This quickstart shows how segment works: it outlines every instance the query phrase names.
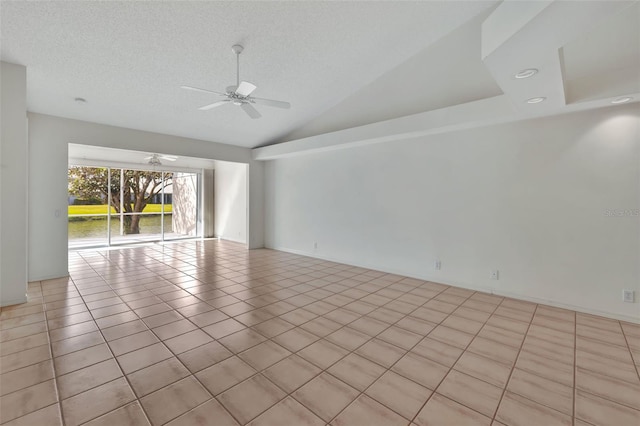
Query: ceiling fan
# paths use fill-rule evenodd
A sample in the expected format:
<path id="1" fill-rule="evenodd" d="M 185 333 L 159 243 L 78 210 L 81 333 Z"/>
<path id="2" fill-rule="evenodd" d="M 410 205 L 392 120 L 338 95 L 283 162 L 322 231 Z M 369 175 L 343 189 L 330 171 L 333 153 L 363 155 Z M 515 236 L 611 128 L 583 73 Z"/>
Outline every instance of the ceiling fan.
<path id="1" fill-rule="evenodd" d="M 161 161 L 159 160 L 164 160 L 172 162 L 177 160 L 178 157 L 170 155 L 164 155 L 155 153 L 148 157 L 145 157 L 144 160 L 148 162 L 149 165 L 156 166 L 162 165 Z"/>
<path id="2" fill-rule="evenodd" d="M 198 110 L 209 110 L 223 105 L 230 104 L 236 105 L 241 107 L 249 117 L 256 119 L 261 117 L 261 114 L 256 110 L 252 104 L 258 104 L 280 108 L 288 109 L 291 105 L 287 102 L 275 100 L 254 97 L 250 94 L 257 88 L 254 84 L 244 81 L 240 81 L 239 76 L 239 55 L 243 50 L 243 46 L 239 45 L 234 45 L 231 50 L 236 54 L 237 64 L 237 72 L 236 85 L 227 87 L 224 93 L 188 86 L 180 86 L 184 89 L 218 95 L 227 98 L 201 107 Z"/>

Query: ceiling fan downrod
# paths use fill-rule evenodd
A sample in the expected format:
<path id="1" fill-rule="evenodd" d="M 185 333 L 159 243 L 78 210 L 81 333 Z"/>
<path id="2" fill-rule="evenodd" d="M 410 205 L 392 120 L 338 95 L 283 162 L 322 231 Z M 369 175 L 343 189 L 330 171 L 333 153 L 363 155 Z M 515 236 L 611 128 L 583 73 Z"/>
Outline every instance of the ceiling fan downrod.
<path id="1" fill-rule="evenodd" d="M 244 49 L 242 45 L 237 44 L 232 46 L 232 50 L 236 55 L 236 59 L 237 59 L 236 63 L 237 67 L 236 78 L 236 88 L 238 87 L 240 83 L 239 76 L 239 56 L 241 52 L 242 54 L 243 49 Z"/>

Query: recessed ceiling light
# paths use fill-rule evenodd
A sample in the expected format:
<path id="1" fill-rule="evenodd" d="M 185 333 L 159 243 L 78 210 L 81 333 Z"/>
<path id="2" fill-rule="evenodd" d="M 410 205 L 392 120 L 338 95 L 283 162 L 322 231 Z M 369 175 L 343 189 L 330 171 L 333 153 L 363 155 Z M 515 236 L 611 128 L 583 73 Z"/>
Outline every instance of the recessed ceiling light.
<path id="1" fill-rule="evenodd" d="M 621 97 L 611 101 L 612 104 L 620 104 L 628 102 L 632 100 L 634 98 L 630 97 Z"/>
<path id="2" fill-rule="evenodd" d="M 534 104 L 542 102 L 546 100 L 546 97 L 535 97 L 527 100 L 526 102 L 530 104 Z"/>
<path id="3" fill-rule="evenodd" d="M 524 69 L 513 76 L 517 79 L 523 79 L 531 77 L 537 73 L 539 69 L 531 68 L 529 69 Z"/>
<path id="4" fill-rule="evenodd" d="M 85 103 L 87 102 L 86 99 L 79 97 L 74 98 L 75 102 L 81 103 Z"/>

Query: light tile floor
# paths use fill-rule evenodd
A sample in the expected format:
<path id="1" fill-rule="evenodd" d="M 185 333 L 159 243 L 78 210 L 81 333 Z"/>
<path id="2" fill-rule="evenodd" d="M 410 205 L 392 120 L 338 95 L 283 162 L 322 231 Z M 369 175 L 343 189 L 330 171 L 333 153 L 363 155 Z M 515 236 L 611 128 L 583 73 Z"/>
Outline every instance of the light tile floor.
<path id="1" fill-rule="evenodd" d="M 202 240 L 121 250 L 70 252 L 70 278 L 30 283 L 29 303 L 0 311 L 0 423 L 8 425 L 162 425 L 376 425 L 599 425 L 640 425 L 640 326 L 609 319 L 271 250 L 246 251 L 240 244 Z"/>

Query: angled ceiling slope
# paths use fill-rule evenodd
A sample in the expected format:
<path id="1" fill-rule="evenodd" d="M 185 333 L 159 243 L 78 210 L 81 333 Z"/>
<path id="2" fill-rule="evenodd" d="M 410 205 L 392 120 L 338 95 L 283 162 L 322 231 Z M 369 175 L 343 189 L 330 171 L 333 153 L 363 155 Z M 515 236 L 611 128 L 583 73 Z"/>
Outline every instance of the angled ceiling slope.
<path id="1" fill-rule="evenodd" d="M 362 88 L 310 122 L 286 136 L 282 140 L 292 140 L 340 130 L 465 103 L 500 95 L 502 91 L 485 66 L 480 55 L 481 25 L 494 8 L 490 8 L 424 49 L 416 55 Z"/>
<path id="2" fill-rule="evenodd" d="M 480 54 L 484 65 L 503 94 L 487 98 L 379 122 L 298 139 L 253 150 L 253 158 L 266 160 L 345 147 L 403 139 L 524 119 L 608 106 L 619 97 L 627 97 L 640 106 L 640 63 L 637 37 L 640 20 L 638 1 L 606 1 L 572 2 L 566 1 L 524 2 L 509 0 L 500 4 L 482 23 Z M 534 68 L 538 72 L 529 78 L 519 79 L 514 76 L 522 70 Z M 540 98 L 538 103 L 528 103 L 535 98 Z"/>

